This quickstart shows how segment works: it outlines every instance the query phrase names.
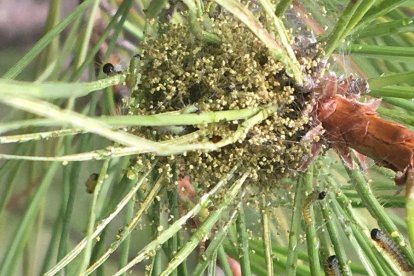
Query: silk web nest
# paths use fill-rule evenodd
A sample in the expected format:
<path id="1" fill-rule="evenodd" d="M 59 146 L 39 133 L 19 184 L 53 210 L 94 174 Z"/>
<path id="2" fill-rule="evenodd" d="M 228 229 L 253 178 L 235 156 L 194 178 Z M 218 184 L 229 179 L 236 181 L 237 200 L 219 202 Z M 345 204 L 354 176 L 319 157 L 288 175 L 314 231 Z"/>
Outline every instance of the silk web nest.
<path id="1" fill-rule="evenodd" d="M 296 172 L 305 157 L 310 151 L 310 141 L 305 142 L 302 138 L 311 129 L 312 121 L 310 113 L 315 102 L 314 97 L 310 91 L 298 86 L 286 73 L 283 65 L 269 55 L 268 50 L 246 26 L 230 16 L 222 15 L 214 20 L 214 31 L 222 39 L 220 44 L 206 43 L 194 37 L 188 26 L 170 24 L 161 26 L 158 36 L 149 38 L 141 45 L 140 62 L 141 79 L 137 89 L 133 91 L 127 104 L 129 115 L 147 115 L 175 111 L 193 110 L 195 115 L 200 112 L 232 110 L 278 105 L 277 112 L 250 130 L 244 139 L 214 151 L 207 152 L 199 151 L 163 158 L 167 169 L 173 160 L 182 176 L 188 175 L 194 185 L 208 187 L 215 184 L 240 161 L 242 169 L 252 169 L 251 181 L 260 185 L 275 185 L 275 181 Z M 218 142 L 232 135 L 244 121 L 243 120 L 190 126 L 164 127 L 142 127 L 133 129 L 134 133 L 153 140 L 160 141 L 176 138 L 196 131 L 200 134 L 195 142 Z M 292 43 L 304 73 L 308 79 L 318 79 L 321 71 L 320 50 L 318 45 L 298 39 L 292 39 Z"/>

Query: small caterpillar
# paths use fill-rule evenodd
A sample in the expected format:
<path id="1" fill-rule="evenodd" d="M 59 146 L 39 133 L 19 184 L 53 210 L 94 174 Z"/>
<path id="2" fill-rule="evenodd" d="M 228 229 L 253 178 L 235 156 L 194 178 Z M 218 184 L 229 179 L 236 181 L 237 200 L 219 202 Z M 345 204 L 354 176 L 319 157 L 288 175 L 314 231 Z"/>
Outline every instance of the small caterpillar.
<path id="1" fill-rule="evenodd" d="M 323 192 L 315 191 L 314 191 L 306 198 L 302 208 L 302 211 L 305 222 L 308 226 L 312 224 L 312 219 L 310 213 L 310 205 L 316 200 L 321 200 L 325 198 L 326 194 L 326 192 L 322 191 Z"/>
<path id="2" fill-rule="evenodd" d="M 396 243 L 382 231 L 380 229 L 374 228 L 371 232 L 371 238 L 385 251 L 395 260 L 403 271 L 408 272 L 413 270 L 413 268 L 404 255 Z"/>
<path id="3" fill-rule="evenodd" d="M 341 271 L 339 263 L 339 261 L 336 255 L 332 255 L 328 257 L 325 263 L 325 272 L 327 276 L 342 276 Z"/>
<path id="4" fill-rule="evenodd" d="M 110 75 L 116 72 L 115 69 L 114 65 L 111 63 L 106 63 L 103 67 L 103 73 L 104 73 L 109 76 Z"/>
<path id="5" fill-rule="evenodd" d="M 91 194 L 94 193 L 95 187 L 96 187 L 99 176 L 100 175 L 96 173 L 92 173 L 88 178 L 86 182 L 85 181 L 86 191 Z"/>

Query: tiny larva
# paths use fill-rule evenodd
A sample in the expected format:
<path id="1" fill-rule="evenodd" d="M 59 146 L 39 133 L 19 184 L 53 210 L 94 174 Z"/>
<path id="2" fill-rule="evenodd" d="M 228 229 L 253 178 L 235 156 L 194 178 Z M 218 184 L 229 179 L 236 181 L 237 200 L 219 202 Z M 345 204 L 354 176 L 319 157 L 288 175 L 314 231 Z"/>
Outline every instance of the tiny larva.
<path id="1" fill-rule="evenodd" d="M 325 198 L 326 196 L 326 192 L 322 191 L 323 192 L 315 191 L 314 191 L 306 198 L 302 208 L 302 212 L 305 222 L 308 226 L 312 224 L 312 219 L 310 213 L 310 207 L 313 202 L 317 200 L 321 200 Z"/>
<path id="2" fill-rule="evenodd" d="M 114 73 L 115 73 L 115 66 L 111 63 L 106 63 L 103 67 L 102 69 L 104 74 L 105 73 L 106 75 L 110 75 Z"/>
<path id="3" fill-rule="evenodd" d="M 339 261 L 336 255 L 332 255 L 328 257 L 325 263 L 325 269 L 326 275 L 331 276 L 339 276 L 341 275 L 341 271 Z"/>
<path id="4" fill-rule="evenodd" d="M 371 237 L 387 254 L 391 256 L 393 260 L 395 260 L 403 271 L 408 272 L 413 270 L 413 268 L 404 255 L 401 251 L 397 244 L 388 236 L 382 231 L 379 229 L 375 228 L 371 230 Z"/>
<path id="5" fill-rule="evenodd" d="M 92 173 L 88 178 L 86 182 L 85 181 L 86 190 L 89 194 L 94 193 L 95 187 L 96 187 L 99 176 L 100 175 L 96 173 Z"/>

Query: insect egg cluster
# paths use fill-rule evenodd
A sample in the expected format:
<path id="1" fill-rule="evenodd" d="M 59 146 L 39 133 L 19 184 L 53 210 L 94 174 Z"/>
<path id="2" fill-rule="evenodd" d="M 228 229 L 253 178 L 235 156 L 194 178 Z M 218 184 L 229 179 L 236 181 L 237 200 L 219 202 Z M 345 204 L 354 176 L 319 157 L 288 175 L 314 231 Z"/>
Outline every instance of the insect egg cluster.
<path id="1" fill-rule="evenodd" d="M 206 43 L 194 37 L 188 27 L 183 25 L 162 25 L 158 37 L 148 38 L 142 46 L 140 65 L 141 78 L 137 89 L 133 91 L 127 105 L 130 115 L 147 115 L 175 111 L 185 112 L 191 107 L 195 113 L 258 108 L 268 106 L 277 106 L 277 111 L 250 129 L 245 138 L 213 151 L 190 151 L 185 154 L 166 158 L 165 163 L 174 158 L 179 170 L 190 177 L 192 182 L 198 183 L 207 187 L 216 183 L 223 175 L 240 162 L 243 168 L 252 170 L 254 182 L 262 184 L 274 184 L 274 180 L 296 171 L 304 155 L 308 154 L 310 142 L 300 141 L 310 127 L 309 111 L 314 103 L 312 94 L 302 87 L 298 87 L 286 73 L 283 65 L 270 56 L 268 49 L 240 22 L 230 16 L 222 15 L 213 20 L 213 30 L 221 38 L 221 43 L 217 44 Z M 144 127 L 133 129 L 134 133 L 153 140 L 160 141 L 171 139 L 197 131 L 197 138 L 191 143 L 217 143 L 233 135 L 241 126 L 244 120 L 207 124 L 164 128 Z M 305 74 L 309 79 L 320 64 L 315 59 L 302 57 L 300 60 Z"/>

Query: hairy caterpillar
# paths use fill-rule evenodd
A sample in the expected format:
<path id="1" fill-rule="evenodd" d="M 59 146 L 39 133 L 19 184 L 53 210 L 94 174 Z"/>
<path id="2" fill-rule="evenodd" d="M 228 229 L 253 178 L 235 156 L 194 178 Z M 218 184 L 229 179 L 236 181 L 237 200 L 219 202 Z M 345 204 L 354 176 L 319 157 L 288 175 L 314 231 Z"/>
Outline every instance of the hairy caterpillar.
<path id="1" fill-rule="evenodd" d="M 380 229 L 374 228 L 371 232 L 371 238 L 386 252 L 397 262 L 403 271 L 408 272 L 413 270 L 413 268 L 404 255 L 401 251 L 397 244 L 388 236 L 382 231 Z"/>
<path id="2" fill-rule="evenodd" d="M 322 191 L 323 192 L 315 191 L 314 191 L 306 198 L 302 208 L 302 212 L 305 222 L 307 225 L 311 225 L 312 223 L 312 219 L 310 213 L 310 205 L 316 200 L 321 200 L 325 198 L 326 194 L 326 192 Z"/>
<path id="3" fill-rule="evenodd" d="M 325 263 L 325 271 L 326 275 L 331 276 L 339 276 L 341 275 L 341 271 L 339 263 L 339 261 L 336 255 L 332 255 L 328 257 Z"/>

